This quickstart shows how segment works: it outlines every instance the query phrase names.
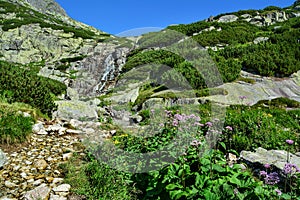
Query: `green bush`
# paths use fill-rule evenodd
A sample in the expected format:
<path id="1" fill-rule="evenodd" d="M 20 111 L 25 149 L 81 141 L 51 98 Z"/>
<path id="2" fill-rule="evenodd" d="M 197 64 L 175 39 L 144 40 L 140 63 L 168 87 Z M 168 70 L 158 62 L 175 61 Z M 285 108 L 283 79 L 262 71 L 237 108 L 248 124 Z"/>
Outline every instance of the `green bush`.
<path id="1" fill-rule="evenodd" d="M 38 76 L 34 73 L 29 70 L 22 68 L 19 66 L 15 66 L 5 62 L 0 62 L 0 91 L 11 91 L 9 103 L 20 102 L 28 104 L 36 108 L 40 109 L 41 112 L 51 117 L 53 111 L 57 110 L 57 106 L 54 102 L 51 93 L 58 94 L 63 92 L 67 88 L 63 84 L 53 80 L 47 78 L 43 78 Z"/>

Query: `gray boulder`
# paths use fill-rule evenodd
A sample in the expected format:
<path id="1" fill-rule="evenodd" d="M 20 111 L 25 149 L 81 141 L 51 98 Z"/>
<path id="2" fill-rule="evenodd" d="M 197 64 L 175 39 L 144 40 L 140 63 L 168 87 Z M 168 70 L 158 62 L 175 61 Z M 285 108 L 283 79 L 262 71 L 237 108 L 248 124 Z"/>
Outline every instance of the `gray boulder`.
<path id="1" fill-rule="evenodd" d="M 56 101 L 56 102 L 58 106 L 58 110 L 53 114 L 53 118 L 54 117 L 62 119 L 75 119 L 83 121 L 93 120 L 97 120 L 98 116 L 97 111 L 97 107 L 90 105 L 90 102 L 79 101 L 73 100 L 75 101 Z"/>
<path id="2" fill-rule="evenodd" d="M 238 17 L 235 15 L 223 15 L 225 16 L 220 17 L 218 21 L 218 22 L 223 23 L 233 22 L 238 20 Z"/>
<path id="3" fill-rule="evenodd" d="M 265 164 L 271 164 L 276 167 L 280 170 L 283 170 L 285 165 L 287 162 L 287 158 L 288 154 L 286 151 L 282 150 L 269 150 L 269 151 L 263 148 L 257 148 L 255 152 L 246 151 L 242 151 L 240 155 L 240 158 L 248 163 L 253 165 L 258 164 L 262 166 Z M 289 157 L 290 163 L 294 164 L 300 167 L 300 157 L 294 154 L 289 153 Z"/>
<path id="4" fill-rule="evenodd" d="M 51 189 L 45 184 L 43 184 L 34 189 L 25 193 L 24 198 L 26 200 L 35 200 L 40 199 L 45 200 L 43 199 L 48 199 L 48 198 L 50 194 Z"/>
<path id="5" fill-rule="evenodd" d="M 0 149 L 0 168 L 2 168 L 7 162 L 7 158 L 3 151 Z"/>
<path id="6" fill-rule="evenodd" d="M 268 40 L 270 39 L 267 37 L 256 37 L 258 38 L 254 39 L 253 43 L 256 44 L 267 41 Z"/>

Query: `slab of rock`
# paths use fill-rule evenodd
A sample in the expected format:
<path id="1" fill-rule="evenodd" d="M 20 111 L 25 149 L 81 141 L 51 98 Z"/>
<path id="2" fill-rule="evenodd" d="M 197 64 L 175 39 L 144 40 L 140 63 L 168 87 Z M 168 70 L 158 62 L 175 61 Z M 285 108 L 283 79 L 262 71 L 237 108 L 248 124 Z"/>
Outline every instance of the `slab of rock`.
<path id="1" fill-rule="evenodd" d="M 24 199 L 27 200 L 35 200 L 39 199 L 44 200 L 48 199 L 51 189 L 45 184 L 43 184 L 38 187 L 32 190 L 27 192 L 26 194 L 25 192 Z"/>
<path id="2" fill-rule="evenodd" d="M 52 189 L 53 191 L 57 193 L 58 192 L 69 192 L 71 187 L 69 184 L 63 184 L 61 185 L 60 185 Z"/>
<path id="3" fill-rule="evenodd" d="M 256 152 L 244 151 L 241 152 L 240 157 L 243 160 L 251 164 L 253 164 L 257 163 L 261 165 L 267 164 L 271 164 L 281 170 L 283 170 L 285 165 L 287 162 L 287 152 L 283 150 L 269 150 L 269 151 L 263 148 L 258 148 L 257 147 Z M 289 153 L 290 159 L 290 163 L 294 164 L 300 167 L 300 157 L 296 155 Z"/>
<path id="4" fill-rule="evenodd" d="M 128 91 L 124 92 L 123 94 L 117 95 L 110 97 L 111 100 L 118 103 L 122 104 L 131 102 L 134 103 L 137 99 L 139 95 L 139 88 L 135 88 L 135 89 Z"/>
<path id="5" fill-rule="evenodd" d="M 223 23 L 233 22 L 237 20 L 239 18 L 235 15 L 225 15 L 221 17 L 220 17 L 218 21 L 218 22 Z"/>
<path id="6" fill-rule="evenodd" d="M 7 158 L 3 151 L 0 149 L 0 168 L 4 166 L 6 164 L 7 160 Z"/>
<path id="7" fill-rule="evenodd" d="M 91 120 L 95 120 L 98 118 L 97 109 L 95 106 L 91 106 L 88 102 L 80 101 L 56 101 L 56 102 L 58 105 L 58 109 L 54 114 L 53 113 L 54 117 L 66 119 L 75 119 L 83 121 Z"/>

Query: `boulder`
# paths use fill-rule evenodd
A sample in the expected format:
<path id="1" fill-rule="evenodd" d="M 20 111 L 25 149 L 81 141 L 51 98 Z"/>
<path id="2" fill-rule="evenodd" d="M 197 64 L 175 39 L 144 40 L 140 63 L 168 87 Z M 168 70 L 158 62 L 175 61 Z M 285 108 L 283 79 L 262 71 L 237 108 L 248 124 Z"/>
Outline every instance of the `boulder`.
<path id="1" fill-rule="evenodd" d="M 43 184 L 34 189 L 25 193 L 24 198 L 26 200 L 35 200 L 39 199 L 44 200 L 48 199 L 51 189 L 45 184 Z"/>
<path id="2" fill-rule="evenodd" d="M 7 162 L 7 158 L 3 151 L 0 149 L 0 168 L 2 168 Z"/>
<path id="3" fill-rule="evenodd" d="M 222 23 L 226 23 L 233 22 L 238 20 L 238 17 L 235 15 L 225 15 L 219 18 L 218 22 Z"/>
<path id="4" fill-rule="evenodd" d="M 269 150 L 269 151 L 263 148 L 257 148 L 255 152 L 246 151 L 242 151 L 240 155 L 240 158 L 245 161 L 249 164 L 254 165 L 258 164 L 262 166 L 265 164 L 271 164 L 276 167 L 280 170 L 283 170 L 285 165 L 287 161 L 288 152 L 283 150 Z M 297 165 L 300 169 L 300 157 L 294 154 L 289 153 L 289 159 L 290 163 Z"/>
<path id="5" fill-rule="evenodd" d="M 87 102 L 82 101 L 78 101 L 74 100 L 75 101 L 56 101 L 56 102 L 58 106 L 58 110 L 52 115 L 55 117 L 65 119 L 76 119 L 82 121 L 92 120 L 96 120 L 98 117 L 97 111 L 97 107 L 93 106 L 92 106 Z"/>
<path id="6" fill-rule="evenodd" d="M 258 38 L 254 39 L 253 43 L 256 44 L 267 41 L 270 39 L 267 37 L 256 37 Z"/>

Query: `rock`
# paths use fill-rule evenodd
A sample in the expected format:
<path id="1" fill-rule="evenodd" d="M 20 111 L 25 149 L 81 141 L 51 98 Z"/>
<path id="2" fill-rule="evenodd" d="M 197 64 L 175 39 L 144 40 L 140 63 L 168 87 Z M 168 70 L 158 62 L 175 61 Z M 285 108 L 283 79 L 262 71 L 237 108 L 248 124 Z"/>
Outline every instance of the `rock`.
<path id="1" fill-rule="evenodd" d="M 139 115 L 135 115 L 130 117 L 130 122 L 131 124 L 140 123 L 143 119 L 143 117 Z"/>
<path id="2" fill-rule="evenodd" d="M 223 23 L 225 23 L 237 21 L 238 17 L 235 15 L 225 15 L 221 17 L 220 17 L 218 21 L 218 22 Z"/>
<path id="3" fill-rule="evenodd" d="M 43 129 L 38 132 L 35 134 L 42 135 L 48 135 L 48 132 L 45 130 Z"/>
<path id="4" fill-rule="evenodd" d="M 67 134 L 79 134 L 77 135 L 84 133 L 80 130 L 68 129 L 66 131 Z"/>
<path id="5" fill-rule="evenodd" d="M 69 192 L 71 187 L 69 184 L 64 184 L 60 185 L 52 189 L 55 193 L 62 192 Z"/>
<path id="6" fill-rule="evenodd" d="M 35 181 L 31 184 L 34 186 L 38 186 L 42 184 L 43 182 L 43 180 L 41 179 L 39 179 Z"/>
<path id="7" fill-rule="evenodd" d="M 94 134 L 96 131 L 92 128 L 86 128 L 82 129 L 82 131 L 89 135 L 90 134 Z"/>
<path id="8" fill-rule="evenodd" d="M 119 95 L 115 95 L 111 97 L 110 98 L 111 101 L 121 104 L 130 103 L 128 102 L 134 103 L 137 99 L 139 95 L 139 88 L 135 88 L 135 89 L 129 91 L 125 91 L 125 92 Z"/>
<path id="9" fill-rule="evenodd" d="M 91 120 L 95 120 L 98 118 L 97 109 L 97 108 L 90 105 L 86 102 L 80 101 L 56 101 L 56 102 L 58 105 L 58 110 L 53 114 L 55 118 L 71 119 L 75 119 L 83 121 Z"/>
<path id="10" fill-rule="evenodd" d="M 77 91 L 75 89 L 68 87 L 67 90 L 67 97 L 71 100 L 79 100 L 79 95 Z"/>
<path id="11" fill-rule="evenodd" d="M 57 124 L 53 124 L 55 125 L 50 125 L 47 129 L 46 131 L 49 132 L 58 132 L 62 129 L 61 125 Z"/>
<path id="12" fill-rule="evenodd" d="M 37 161 L 34 163 L 34 164 L 37 169 L 42 170 L 46 169 L 48 165 L 46 161 L 42 159 Z"/>
<path id="13" fill-rule="evenodd" d="M 66 161 L 68 160 L 72 157 L 73 153 L 65 153 L 67 154 L 63 154 L 63 160 Z"/>
<path id="14" fill-rule="evenodd" d="M 33 133 L 38 133 L 42 130 L 44 129 L 43 123 L 42 122 L 38 122 L 38 123 L 33 125 L 32 129 Z"/>
<path id="15" fill-rule="evenodd" d="M 62 178 L 54 178 L 52 182 L 54 185 L 58 184 L 63 182 L 64 179 Z"/>
<path id="16" fill-rule="evenodd" d="M 270 39 L 267 37 L 260 37 L 256 38 L 253 42 L 255 44 L 256 44 L 267 41 Z"/>
<path id="17" fill-rule="evenodd" d="M 9 188 L 14 188 L 18 186 L 16 184 L 9 181 L 5 181 L 4 185 Z"/>
<path id="18" fill-rule="evenodd" d="M 0 200 L 18 200 L 14 198 L 9 198 L 5 196 L 4 197 L 0 197 Z"/>
<path id="19" fill-rule="evenodd" d="M 53 177 L 46 177 L 46 180 L 48 183 L 52 183 L 54 179 Z"/>
<path id="20" fill-rule="evenodd" d="M 242 151 L 240 155 L 240 158 L 249 163 L 253 165 L 256 163 L 258 163 L 263 166 L 265 164 L 271 164 L 281 170 L 283 170 L 285 165 L 287 162 L 287 152 L 283 150 L 268 150 L 261 148 L 257 148 L 255 152 L 246 151 Z M 290 163 L 294 164 L 300 167 L 300 157 L 290 153 Z"/>
<path id="21" fill-rule="evenodd" d="M 116 130 L 111 130 L 110 133 L 113 137 L 117 132 Z"/>
<path id="22" fill-rule="evenodd" d="M 142 108 L 143 109 L 150 109 L 161 108 L 163 107 L 165 103 L 163 99 L 161 98 L 152 98 L 147 100 L 143 103 Z"/>
<path id="23" fill-rule="evenodd" d="M 49 200 L 67 200 L 67 197 L 63 197 L 58 195 L 55 195 L 51 194 Z"/>
<path id="24" fill-rule="evenodd" d="M 80 121 L 75 119 L 71 119 L 70 122 L 69 122 L 72 127 L 75 128 L 75 129 L 80 127 L 83 123 Z"/>
<path id="25" fill-rule="evenodd" d="M 249 14 L 245 14 L 241 15 L 242 18 L 247 19 L 253 17 Z"/>
<path id="26" fill-rule="evenodd" d="M 0 168 L 2 168 L 7 162 L 8 161 L 6 156 L 4 152 L 0 149 Z"/>
<path id="27" fill-rule="evenodd" d="M 51 189 L 45 184 L 43 184 L 34 189 L 25 193 L 24 198 L 26 200 L 35 200 L 39 199 L 43 200 L 47 200 L 49 196 Z"/>

